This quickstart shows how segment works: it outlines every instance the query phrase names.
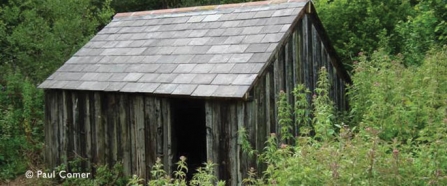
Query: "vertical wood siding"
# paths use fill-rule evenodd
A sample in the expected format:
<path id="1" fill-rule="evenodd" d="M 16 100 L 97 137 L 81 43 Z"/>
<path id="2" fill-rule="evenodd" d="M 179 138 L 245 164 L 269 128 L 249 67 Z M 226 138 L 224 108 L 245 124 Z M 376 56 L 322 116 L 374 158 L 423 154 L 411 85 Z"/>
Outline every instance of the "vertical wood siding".
<path id="1" fill-rule="evenodd" d="M 120 93 L 98 92 L 67 91 L 61 90 L 45 90 L 46 103 L 45 148 L 45 160 L 49 167 L 54 167 L 59 165 L 75 158 L 81 158 L 89 160 L 81 165 L 87 169 L 93 170 L 93 165 L 104 164 L 111 166 L 119 162 L 123 164 L 125 175 L 137 174 L 147 179 L 150 175 L 150 169 L 153 165 L 157 157 L 161 157 L 168 171 L 172 164 L 172 154 L 169 148 L 170 129 L 169 102 L 164 98 L 156 98 L 148 96 Z"/>

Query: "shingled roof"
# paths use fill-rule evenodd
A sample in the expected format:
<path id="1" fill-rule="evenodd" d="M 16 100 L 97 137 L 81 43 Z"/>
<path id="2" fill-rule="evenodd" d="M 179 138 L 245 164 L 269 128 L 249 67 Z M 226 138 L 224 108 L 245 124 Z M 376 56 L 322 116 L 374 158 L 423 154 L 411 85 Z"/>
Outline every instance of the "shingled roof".
<path id="1" fill-rule="evenodd" d="M 38 88 L 102 91 L 137 92 L 159 94 L 184 95 L 203 97 L 226 97 L 239 98 L 243 97 L 258 76 L 277 46 L 285 36 L 291 25 L 308 1 L 301 0 L 277 0 L 235 4 L 182 8 L 117 14 L 113 20 L 52 75 L 38 87 Z"/>

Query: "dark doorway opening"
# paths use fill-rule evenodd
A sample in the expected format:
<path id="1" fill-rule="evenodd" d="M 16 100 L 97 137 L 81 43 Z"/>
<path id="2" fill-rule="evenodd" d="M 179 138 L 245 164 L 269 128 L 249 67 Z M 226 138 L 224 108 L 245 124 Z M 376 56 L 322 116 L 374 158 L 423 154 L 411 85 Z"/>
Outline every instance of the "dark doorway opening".
<path id="1" fill-rule="evenodd" d="M 172 111 L 173 143 L 173 151 L 175 155 L 174 162 L 177 162 L 181 156 L 185 156 L 187 159 L 188 168 L 187 179 L 191 180 L 192 176 L 196 171 L 197 168 L 201 166 L 206 160 L 206 129 L 205 108 L 205 104 L 203 100 L 193 100 L 177 99 L 172 101 L 171 110 Z M 174 164 L 173 170 L 176 170 L 177 166 Z"/>

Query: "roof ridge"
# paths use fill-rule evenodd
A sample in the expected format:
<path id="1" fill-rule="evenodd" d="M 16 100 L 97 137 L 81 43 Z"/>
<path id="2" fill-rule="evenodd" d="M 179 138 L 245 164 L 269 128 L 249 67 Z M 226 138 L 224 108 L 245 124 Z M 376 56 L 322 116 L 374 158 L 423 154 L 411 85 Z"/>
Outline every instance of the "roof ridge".
<path id="1" fill-rule="evenodd" d="M 115 18 L 124 17 L 128 17 L 141 16 L 158 14 L 173 13 L 181 13 L 197 11 L 204 10 L 217 10 L 231 8 L 236 8 L 250 6 L 256 6 L 273 4 L 277 4 L 289 2 L 306 2 L 309 0 L 269 0 L 265 1 L 259 1 L 240 3 L 229 4 L 215 5 L 196 6 L 194 7 L 187 7 L 168 9 L 162 9 L 146 11 L 130 12 L 121 13 L 117 13 L 114 17 Z"/>

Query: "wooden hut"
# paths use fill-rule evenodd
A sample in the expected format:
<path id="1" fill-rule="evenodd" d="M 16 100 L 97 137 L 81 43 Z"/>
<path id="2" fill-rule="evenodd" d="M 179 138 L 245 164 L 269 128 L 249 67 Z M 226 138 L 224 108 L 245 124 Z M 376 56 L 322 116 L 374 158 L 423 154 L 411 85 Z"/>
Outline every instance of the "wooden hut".
<path id="1" fill-rule="evenodd" d="M 218 164 L 217 176 L 232 185 L 240 184 L 249 167 L 256 166 L 241 150 L 237 132 L 242 127 L 246 128 L 252 145 L 260 151 L 268 134 L 278 131 L 277 104 L 278 93 L 283 89 L 290 97 L 291 89 L 302 82 L 313 92 L 316 83 L 318 70 L 325 65 L 332 83 L 331 97 L 340 109 L 346 107 L 345 92 L 345 83 L 351 81 L 339 61 L 311 2 L 300 0 L 276 0 L 235 4 L 171 9 L 117 14 L 113 20 L 43 83 L 39 87 L 45 89 L 45 161 L 49 167 L 54 167 L 76 157 L 81 157 L 89 161 L 83 165 L 89 168 L 96 164 L 113 164 L 121 162 L 127 175 L 135 174 L 145 178 L 150 178 L 150 170 L 157 157 L 161 158 L 167 172 L 171 172 L 180 156 L 187 156 L 189 165 L 194 166 L 210 160 Z"/>

